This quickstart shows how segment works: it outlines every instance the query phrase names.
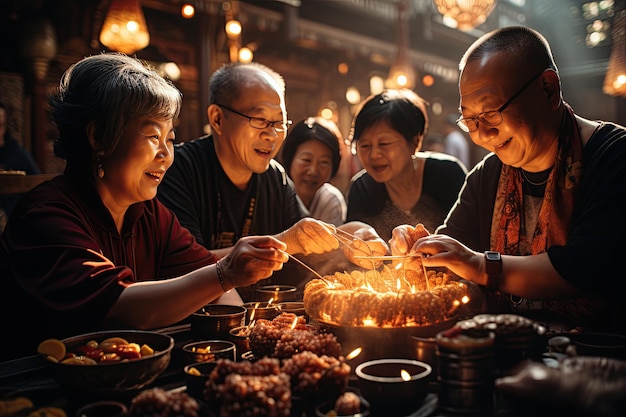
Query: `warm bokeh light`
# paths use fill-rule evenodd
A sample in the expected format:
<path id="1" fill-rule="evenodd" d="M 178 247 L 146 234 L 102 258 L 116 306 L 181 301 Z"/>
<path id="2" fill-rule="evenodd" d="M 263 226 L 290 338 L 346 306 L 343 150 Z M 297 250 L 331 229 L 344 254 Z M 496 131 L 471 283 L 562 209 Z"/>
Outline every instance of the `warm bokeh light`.
<path id="1" fill-rule="evenodd" d="M 172 62 L 166 62 L 159 65 L 159 71 L 161 75 L 173 81 L 178 81 L 181 75 L 181 71 L 179 67 L 176 63 Z"/>
<path id="2" fill-rule="evenodd" d="M 253 59 L 253 54 L 252 50 L 246 47 L 242 47 L 239 51 L 239 61 L 243 63 L 250 63 Z"/>
<path id="3" fill-rule="evenodd" d="M 320 112 L 320 116 L 324 118 L 324 119 L 331 120 L 333 119 L 333 110 L 332 110 L 329 108 L 323 108 Z"/>
<path id="4" fill-rule="evenodd" d="M 379 94 L 384 90 L 384 81 L 383 77 L 376 75 L 375 75 L 370 78 L 369 84 L 370 86 L 370 94 L 374 95 Z"/>
<path id="5" fill-rule="evenodd" d="M 426 75 L 424 75 L 422 79 L 422 82 L 424 86 L 429 87 L 433 86 L 435 82 L 435 78 L 432 75 L 428 74 Z"/>
<path id="6" fill-rule="evenodd" d="M 352 86 L 347 88 L 346 93 L 346 99 L 348 103 L 353 104 L 357 104 L 361 101 L 361 96 L 359 91 L 356 87 Z"/>
<path id="7" fill-rule="evenodd" d="M 347 63 L 343 62 L 338 65 L 337 69 L 340 74 L 345 75 L 348 73 L 349 69 L 349 67 Z"/>
<path id="8" fill-rule="evenodd" d="M 242 29 L 241 24 L 239 21 L 235 20 L 231 20 L 225 23 L 225 30 L 228 35 L 234 37 L 239 36 L 241 33 Z"/>
<path id="9" fill-rule="evenodd" d="M 191 18 L 195 15 L 195 10 L 194 6 L 188 3 L 185 3 L 181 8 L 181 16 L 188 19 Z"/>

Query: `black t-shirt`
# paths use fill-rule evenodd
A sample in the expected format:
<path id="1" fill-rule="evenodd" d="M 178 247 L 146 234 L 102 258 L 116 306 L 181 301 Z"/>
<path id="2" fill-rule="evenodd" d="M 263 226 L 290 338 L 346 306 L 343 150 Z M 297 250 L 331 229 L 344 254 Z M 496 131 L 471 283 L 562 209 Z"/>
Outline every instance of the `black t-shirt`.
<path id="1" fill-rule="evenodd" d="M 213 136 L 205 136 L 192 141 L 175 145 L 174 163 L 168 171 L 158 189 L 158 198 L 168 207 L 173 210 L 182 225 L 190 230 L 200 244 L 210 249 L 232 246 L 242 235 L 274 235 L 292 226 L 306 214 L 284 169 L 277 161 L 272 160 L 269 169 L 261 174 L 253 174 L 250 184 L 246 190 L 240 190 L 232 183 L 223 170 L 215 152 Z M 272 279 L 261 281 L 259 285 L 274 283 L 288 284 L 287 279 L 289 267 L 272 275 Z M 253 288 L 237 289 L 245 301 L 250 301 L 253 296 Z M 252 221 L 248 231 L 244 233 L 244 223 L 248 220 Z"/>
<path id="2" fill-rule="evenodd" d="M 626 230 L 626 133 L 625 128 L 608 122 L 589 139 L 583 150 L 582 175 L 566 245 L 549 247 L 547 253 L 554 267 L 563 278 L 576 287 L 594 294 L 621 302 L 626 291 L 626 281 L 622 277 L 624 268 L 622 261 L 624 254 Z M 495 197 L 502 162 L 493 154 L 488 154 L 468 175 L 459 199 L 445 223 L 437 232 L 456 238 L 475 251 L 490 250 L 490 235 Z"/>
<path id="3" fill-rule="evenodd" d="M 174 164 L 167 172 L 158 190 L 158 197 L 164 204 L 175 212 L 182 225 L 188 228 L 200 243 L 210 249 L 215 249 L 214 244 L 219 241 L 218 234 L 232 233 L 233 238 L 230 244 L 222 243 L 219 247 L 232 246 L 242 235 L 243 226 L 252 198 L 255 204 L 252 211 L 252 223 L 248 235 L 276 234 L 290 227 L 305 216 L 297 199 L 295 191 L 283 167 L 272 159 L 269 169 L 261 174 L 253 174 L 251 183 L 246 190 L 241 191 L 228 179 L 217 158 L 212 137 L 208 136 L 189 142 L 176 145 Z"/>
<path id="4" fill-rule="evenodd" d="M 444 154 L 434 153 L 422 153 L 425 157 L 422 188 L 422 201 L 430 203 L 421 207 L 425 209 L 430 208 L 437 212 L 425 214 L 420 220 L 427 228 L 431 232 L 441 224 L 454 204 L 465 179 L 466 171 L 463 165 L 456 159 Z M 379 217 L 389 199 L 385 184 L 377 182 L 363 169 L 352 178 L 348 194 L 348 204 L 347 221 L 357 220 L 372 223 L 381 223 L 377 229 L 380 236 L 386 236 L 390 237 L 392 228 L 403 223 L 392 224 L 385 220 L 376 221 L 372 220 Z M 420 209 L 419 204 L 415 209 Z M 382 226 L 385 230 L 379 230 Z"/>

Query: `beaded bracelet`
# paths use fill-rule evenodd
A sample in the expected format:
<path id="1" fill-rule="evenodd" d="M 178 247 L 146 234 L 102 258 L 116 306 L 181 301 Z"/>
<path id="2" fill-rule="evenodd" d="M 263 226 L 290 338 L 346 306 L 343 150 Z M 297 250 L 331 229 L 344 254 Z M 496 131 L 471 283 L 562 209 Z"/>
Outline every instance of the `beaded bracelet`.
<path id="1" fill-rule="evenodd" d="M 216 269 L 219 282 L 224 292 L 225 292 L 229 291 L 225 288 L 225 283 L 224 281 L 222 268 L 218 260 L 216 263 Z"/>

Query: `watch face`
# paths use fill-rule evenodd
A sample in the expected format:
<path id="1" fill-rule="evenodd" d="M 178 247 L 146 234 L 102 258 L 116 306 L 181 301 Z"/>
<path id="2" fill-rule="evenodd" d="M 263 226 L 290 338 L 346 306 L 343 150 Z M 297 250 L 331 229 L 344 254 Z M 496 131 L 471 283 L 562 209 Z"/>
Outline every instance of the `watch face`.
<path id="1" fill-rule="evenodd" d="M 500 254 L 501 253 L 488 251 L 486 252 L 485 253 L 486 259 L 490 261 L 498 261 L 501 259 Z"/>

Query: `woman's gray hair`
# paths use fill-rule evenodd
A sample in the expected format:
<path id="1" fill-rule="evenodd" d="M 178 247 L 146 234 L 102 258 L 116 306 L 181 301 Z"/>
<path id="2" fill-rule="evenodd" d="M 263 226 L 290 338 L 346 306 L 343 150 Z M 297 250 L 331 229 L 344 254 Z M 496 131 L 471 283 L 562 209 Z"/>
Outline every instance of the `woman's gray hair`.
<path id="1" fill-rule="evenodd" d="M 175 119 L 179 115 L 182 103 L 182 94 L 174 85 L 138 59 L 117 53 L 104 53 L 85 58 L 72 65 L 62 76 L 59 87 L 49 100 L 51 114 L 59 131 L 59 137 L 55 144 L 55 155 L 66 160 L 68 166 L 77 165 L 84 169 L 90 168 L 95 153 L 99 151 L 104 159 L 116 149 L 129 122 L 138 118 L 156 118 Z M 95 140 L 99 149 L 92 149 L 87 135 L 88 127 L 93 123 Z"/>

